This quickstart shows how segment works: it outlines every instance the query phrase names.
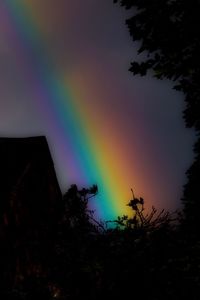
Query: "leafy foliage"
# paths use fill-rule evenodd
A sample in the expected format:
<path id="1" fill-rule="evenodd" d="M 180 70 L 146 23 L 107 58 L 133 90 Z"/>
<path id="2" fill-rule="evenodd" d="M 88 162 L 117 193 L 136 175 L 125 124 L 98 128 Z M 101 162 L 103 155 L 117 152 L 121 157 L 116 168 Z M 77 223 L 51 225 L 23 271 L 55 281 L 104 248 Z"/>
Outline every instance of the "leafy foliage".
<path id="1" fill-rule="evenodd" d="M 134 194 L 128 205 L 132 211 L 132 217 L 122 216 L 113 221 L 116 226 L 107 227 L 107 223 L 100 223 L 94 219 L 94 214 L 88 209 L 88 203 L 98 190 L 96 186 L 86 189 L 78 189 L 77 185 L 72 185 L 63 197 L 63 211 L 53 232 L 48 226 L 41 228 L 43 240 L 38 235 L 27 241 L 28 245 L 20 244 L 20 251 L 12 258 L 13 252 L 7 260 L 13 259 L 9 274 L 2 278 L 3 287 L 1 291 L 1 299 L 34 299 L 42 297 L 42 299 L 86 299 L 99 300 L 105 298 L 115 299 L 128 298 L 132 293 L 136 297 L 161 300 L 166 299 L 196 299 L 200 293 L 200 279 L 199 275 L 200 259 L 200 244 L 186 240 L 185 235 L 179 225 L 179 218 L 177 214 L 172 214 L 163 211 L 158 212 L 154 207 L 149 214 L 145 214 L 143 198 L 135 198 Z M 19 258 L 26 249 L 29 259 L 18 265 Z M 16 239 L 10 243 L 15 245 Z M 13 279 L 8 282 L 8 277 Z"/>
<path id="2" fill-rule="evenodd" d="M 168 79 L 174 82 L 174 89 L 182 92 L 185 96 L 186 109 L 183 114 L 185 121 L 187 127 L 194 128 L 197 132 L 198 140 L 194 148 L 196 156 L 193 164 L 187 173 L 188 179 L 188 183 L 185 185 L 183 199 L 185 216 L 187 224 L 186 226 L 190 233 L 196 231 L 196 235 L 200 233 L 198 229 L 200 224 L 198 214 L 200 207 L 200 191 L 199 187 L 200 169 L 200 143 L 199 139 L 200 127 L 200 87 L 199 83 L 200 73 L 200 20 L 199 16 L 200 10 L 200 0 L 194 0 L 188 1 L 186 0 L 114 0 L 115 3 L 120 3 L 120 5 L 132 11 L 132 16 L 126 22 L 128 29 L 133 40 L 141 42 L 138 51 L 138 55 L 142 55 L 142 62 L 135 61 L 131 63 L 130 71 L 135 75 L 145 76 L 150 69 L 156 79 Z"/>
<path id="3" fill-rule="evenodd" d="M 200 172 L 200 142 L 195 145 L 196 160 L 188 173 L 189 183 L 185 188 L 185 209 L 187 217 L 163 211 L 157 211 L 153 206 L 151 212 L 145 214 L 144 199 L 135 197 L 132 190 L 132 198 L 128 204 L 132 212 L 132 217 L 120 216 L 115 220 L 111 221 L 115 226 L 107 226 L 111 222 L 100 222 L 94 218 L 94 212 L 88 208 L 88 204 L 98 192 L 97 185 L 89 188 L 78 189 L 77 185 L 72 185 L 63 197 L 62 209 L 53 226 L 49 224 L 41 224 L 36 227 L 21 225 L 16 228 L 5 222 L 0 224 L 0 280 L 1 284 L 0 299 L 62 299 L 86 299 L 90 300 L 111 299 L 127 299 L 131 297 L 153 300 L 184 299 L 196 300 L 200 298 L 200 245 L 199 238 L 191 234 L 198 225 L 200 202 L 199 180 Z M 133 10 L 133 16 L 127 22 L 132 38 L 141 42 L 139 52 L 147 55 L 142 63 L 132 62 L 131 71 L 135 74 L 145 75 L 149 70 L 153 70 L 155 76 L 160 79 L 167 78 L 174 80 L 176 89 L 185 93 L 187 107 L 185 111 L 186 126 L 195 127 L 198 133 L 200 129 L 199 114 L 199 45 L 199 1 L 171 0 L 120 0 L 121 5 Z"/>

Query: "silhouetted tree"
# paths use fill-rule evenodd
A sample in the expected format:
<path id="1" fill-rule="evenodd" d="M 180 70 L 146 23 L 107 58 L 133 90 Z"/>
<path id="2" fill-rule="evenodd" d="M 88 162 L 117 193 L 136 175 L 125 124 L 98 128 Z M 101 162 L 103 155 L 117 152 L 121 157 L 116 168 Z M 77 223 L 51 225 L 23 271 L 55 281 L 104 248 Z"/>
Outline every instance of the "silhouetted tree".
<path id="1" fill-rule="evenodd" d="M 145 211 L 143 198 L 136 198 L 132 189 L 132 198 L 127 205 L 132 209 L 132 216 L 119 216 L 116 220 L 101 222 L 95 219 L 95 214 L 89 207 L 89 201 L 99 192 L 96 184 L 89 188 L 78 188 L 76 184 L 72 185 L 61 199 L 60 193 L 54 194 L 54 206 L 51 205 L 52 193 L 40 195 L 41 186 L 37 185 L 34 195 L 39 195 L 39 200 L 44 202 L 34 208 L 33 195 L 27 180 L 34 171 L 33 186 L 38 180 L 39 169 L 24 173 L 23 187 L 27 191 L 26 196 L 19 192 L 19 188 L 12 189 L 11 200 L 2 198 L 5 204 L 10 203 L 9 210 L 0 209 L 0 299 L 20 300 L 41 298 L 45 300 L 60 299 L 77 299 L 98 300 L 106 298 L 113 299 L 126 299 L 132 294 L 136 297 L 160 300 L 177 299 L 199 299 L 195 297 L 200 294 L 200 279 L 199 275 L 200 257 L 200 243 L 186 243 L 179 228 L 177 215 L 162 211 L 157 211 L 154 207 L 147 214 Z M 51 179 L 46 187 L 52 186 L 55 182 Z M 45 217 L 50 210 L 50 217 Z M 114 226 L 109 226 L 110 222 Z"/>
<path id="2" fill-rule="evenodd" d="M 132 11 L 132 16 L 126 21 L 130 34 L 134 41 L 139 41 L 140 45 L 138 50 L 138 54 L 142 54 L 140 62 L 136 61 L 131 63 L 130 71 L 135 75 L 138 74 L 142 76 L 146 75 L 149 70 L 153 71 L 153 76 L 159 79 L 167 78 L 174 81 L 174 88 L 184 93 L 186 104 L 186 108 L 184 111 L 184 117 L 187 127 L 194 128 L 197 133 L 198 140 L 194 147 L 196 156 L 193 164 L 187 173 L 188 181 L 184 189 L 183 201 L 185 205 L 184 210 L 187 224 L 185 228 L 198 233 L 198 228 L 200 225 L 199 210 L 200 212 L 200 145 L 200 86 L 199 82 L 200 74 L 200 20 L 199 16 L 200 12 L 200 0 L 195 0 L 113 0 L 126 8 Z"/>
<path id="3" fill-rule="evenodd" d="M 4 289 L 0 289 L 0 298 L 12 300 L 33 299 L 39 298 L 51 300 L 49 299 L 79 299 L 98 300 L 106 298 L 113 299 L 128 299 L 132 295 L 143 299 L 147 298 L 151 300 L 186 299 L 198 299 L 200 288 L 199 266 L 200 262 L 200 244 L 187 245 L 181 236 L 177 224 L 173 222 L 176 216 L 163 211 L 159 212 L 154 208 L 147 215 L 144 210 L 144 199 L 135 197 L 132 191 L 132 198 L 128 204 L 132 212 L 132 217 L 122 216 L 113 221 L 118 226 L 110 227 L 96 221 L 93 214 L 88 207 L 88 203 L 91 197 L 95 196 L 98 190 L 96 186 L 80 189 L 76 185 L 72 185 L 63 197 L 62 212 L 53 232 L 49 236 L 48 223 L 45 228 L 40 227 L 40 235 L 36 235 L 33 240 L 21 241 L 18 246 L 23 256 L 24 245 L 31 255 L 23 267 L 29 272 L 23 273 L 18 270 L 17 277 L 15 269 L 9 274 L 16 279 L 6 283 Z M 15 247 L 15 242 L 11 242 L 10 248 Z M 7 238 L 7 234 L 4 239 L 4 246 Z M 6 250 L 0 254 L 5 255 Z"/>

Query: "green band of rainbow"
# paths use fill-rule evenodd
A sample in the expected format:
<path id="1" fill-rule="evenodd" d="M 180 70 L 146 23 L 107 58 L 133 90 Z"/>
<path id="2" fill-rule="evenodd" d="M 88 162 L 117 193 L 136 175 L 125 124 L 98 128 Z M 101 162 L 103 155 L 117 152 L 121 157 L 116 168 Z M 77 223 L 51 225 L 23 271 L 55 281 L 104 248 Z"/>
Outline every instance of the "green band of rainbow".
<path id="1" fill-rule="evenodd" d="M 70 173 L 71 171 L 78 176 L 83 178 L 87 184 L 97 184 L 99 188 L 99 194 L 93 208 L 95 208 L 100 219 L 111 219 L 119 215 L 122 209 L 122 204 L 126 203 L 127 198 L 120 201 L 119 197 L 123 197 L 125 195 L 116 179 L 116 174 L 114 174 L 114 162 L 112 158 L 108 156 L 105 149 L 99 149 L 95 139 L 95 132 L 92 132 L 92 124 L 88 124 L 87 117 L 82 112 L 80 103 L 75 98 L 72 91 L 66 82 L 66 78 L 62 74 L 51 61 L 45 48 L 45 39 L 37 25 L 37 19 L 35 18 L 28 1 L 18 0 L 5 0 L 4 12 L 7 16 L 12 27 L 13 35 L 12 34 L 13 43 L 19 59 L 26 66 L 26 71 L 25 78 L 30 86 L 30 90 L 35 96 L 35 101 L 38 109 L 49 126 L 49 130 L 57 134 L 62 150 L 63 164 L 65 164 L 66 172 Z M 70 181 L 70 174 L 68 176 Z"/>

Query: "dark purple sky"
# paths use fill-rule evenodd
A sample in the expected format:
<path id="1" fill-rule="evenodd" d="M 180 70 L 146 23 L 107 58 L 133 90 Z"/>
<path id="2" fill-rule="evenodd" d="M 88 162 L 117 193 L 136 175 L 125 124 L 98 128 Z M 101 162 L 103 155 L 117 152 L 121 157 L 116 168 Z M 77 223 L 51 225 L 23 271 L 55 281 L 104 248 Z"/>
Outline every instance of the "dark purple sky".
<path id="1" fill-rule="evenodd" d="M 42 55 L 46 54 L 49 60 L 70 89 L 75 106 L 77 106 L 83 120 L 87 120 L 86 130 L 91 141 L 91 145 L 95 144 L 95 139 L 101 149 L 97 155 L 103 164 L 115 165 L 116 173 L 121 173 L 121 177 L 116 176 L 115 183 L 116 187 L 120 186 L 120 195 L 130 195 L 130 188 L 134 187 L 137 194 L 144 196 L 149 205 L 157 205 L 161 207 L 172 208 L 179 206 L 182 187 L 185 181 L 185 172 L 192 162 L 192 146 L 194 139 L 194 134 L 191 130 L 185 129 L 182 114 L 184 107 L 183 96 L 172 89 L 172 84 L 167 81 L 159 81 L 150 77 L 141 78 L 132 76 L 128 71 L 130 61 L 137 58 L 136 48 L 129 35 L 124 23 L 128 13 L 108 0 L 59 0 L 55 1 L 49 0 L 30 0 L 28 5 L 25 0 L 19 0 L 23 15 L 28 15 L 42 38 L 42 47 L 30 55 L 31 50 L 20 39 L 21 29 L 16 20 L 12 20 L 11 11 L 17 14 L 16 10 L 8 6 L 0 8 L 0 136 L 25 136 L 43 134 L 47 136 L 52 152 L 58 177 L 63 190 L 70 181 L 84 183 L 84 179 L 66 173 L 66 165 L 63 167 L 63 157 L 62 146 L 57 134 L 52 131 L 48 117 L 44 117 L 40 107 L 35 100 L 34 83 L 27 79 L 26 75 L 27 69 L 32 72 L 32 57 L 35 53 L 35 60 L 42 64 Z M 109 172 L 105 171 L 108 176 L 114 176 L 115 170 L 111 168 Z M 26 60 L 22 54 L 22 50 L 27 53 Z M 127 204 L 127 198 L 121 201 Z"/>

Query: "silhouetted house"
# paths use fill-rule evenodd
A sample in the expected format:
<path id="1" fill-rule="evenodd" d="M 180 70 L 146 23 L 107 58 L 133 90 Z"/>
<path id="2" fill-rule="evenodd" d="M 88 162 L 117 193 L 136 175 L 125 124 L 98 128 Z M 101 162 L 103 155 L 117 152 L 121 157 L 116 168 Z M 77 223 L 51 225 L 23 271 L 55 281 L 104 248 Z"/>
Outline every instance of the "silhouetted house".
<path id="1" fill-rule="evenodd" d="M 41 136 L 42 137 L 18 138 L 0 138 L 0 220 L 1 218 L 0 224 L 5 226 L 13 224 L 15 226 L 21 226 L 36 227 L 42 224 L 50 224 L 55 218 L 61 202 L 61 194 L 49 148 L 45 137 Z"/>
<path id="2" fill-rule="evenodd" d="M 4 283 L 4 287 L 14 286 L 15 283 L 31 274 L 37 274 L 45 271 L 41 268 L 42 259 L 46 257 L 52 247 L 53 234 L 60 211 L 62 197 L 48 145 L 45 137 L 20 138 L 0 138 L 0 267 L 0 281 Z"/>

